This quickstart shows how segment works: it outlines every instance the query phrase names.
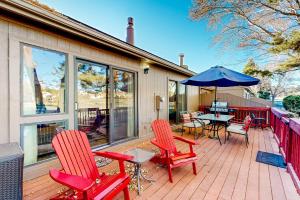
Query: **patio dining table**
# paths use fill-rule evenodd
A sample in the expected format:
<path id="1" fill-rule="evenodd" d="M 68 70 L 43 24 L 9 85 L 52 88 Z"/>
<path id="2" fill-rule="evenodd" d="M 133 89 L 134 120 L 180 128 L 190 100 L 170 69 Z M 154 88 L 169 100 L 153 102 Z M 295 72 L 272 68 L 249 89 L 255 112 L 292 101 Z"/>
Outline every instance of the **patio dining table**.
<path id="1" fill-rule="evenodd" d="M 222 114 L 218 115 L 212 114 L 203 114 L 205 115 L 200 115 L 195 119 L 202 120 L 210 120 L 210 121 L 212 125 L 213 137 L 214 138 L 218 139 L 220 143 L 220 145 L 222 144 L 219 136 L 218 131 L 224 127 L 224 124 L 227 124 L 230 120 L 234 118 L 234 115 L 226 115 Z"/>

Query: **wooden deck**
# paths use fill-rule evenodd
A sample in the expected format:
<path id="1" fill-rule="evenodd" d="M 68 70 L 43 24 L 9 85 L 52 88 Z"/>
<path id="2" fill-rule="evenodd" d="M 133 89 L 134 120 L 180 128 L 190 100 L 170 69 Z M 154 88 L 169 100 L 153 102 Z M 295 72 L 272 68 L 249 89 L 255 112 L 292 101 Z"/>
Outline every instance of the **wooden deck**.
<path id="1" fill-rule="evenodd" d="M 169 182 L 166 169 L 160 167 L 151 162 L 147 163 L 142 167 L 148 171 L 147 175 L 156 180 L 154 183 L 142 182 L 143 188 L 142 194 L 138 197 L 135 191 L 131 191 L 131 199 L 199 199 L 213 200 L 216 199 L 224 200 L 231 199 L 238 200 L 249 199 L 253 200 L 257 199 L 266 200 L 285 200 L 300 199 L 297 193 L 290 176 L 285 169 L 275 167 L 255 162 L 257 150 L 260 150 L 275 153 L 279 152 L 278 147 L 269 128 L 263 130 L 259 129 L 250 129 L 250 145 L 246 148 L 243 137 L 237 135 L 233 135 L 229 142 L 220 146 L 218 141 L 203 137 L 199 139 L 200 144 L 194 148 L 199 158 L 197 164 L 198 176 L 192 174 L 192 166 L 181 167 L 173 170 L 174 180 L 173 184 Z M 47 199 L 61 191 L 62 187 L 58 184 L 54 182 L 47 175 L 25 182 L 24 185 L 24 199 L 35 199 L 33 200 Z M 156 148 L 147 141 L 143 142 L 137 141 L 128 145 L 124 144 L 119 146 L 108 149 L 120 152 L 133 147 L 139 147 L 151 150 Z M 114 162 L 100 169 L 102 171 L 111 172 L 117 170 L 117 163 Z M 184 143 L 178 142 L 178 148 L 183 151 L 188 150 L 188 146 Z M 115 199 L 123 199 L 123 194 L 121 194 Z M 192 138 L 191 135 L 185 134 L 186 137 Z"/>

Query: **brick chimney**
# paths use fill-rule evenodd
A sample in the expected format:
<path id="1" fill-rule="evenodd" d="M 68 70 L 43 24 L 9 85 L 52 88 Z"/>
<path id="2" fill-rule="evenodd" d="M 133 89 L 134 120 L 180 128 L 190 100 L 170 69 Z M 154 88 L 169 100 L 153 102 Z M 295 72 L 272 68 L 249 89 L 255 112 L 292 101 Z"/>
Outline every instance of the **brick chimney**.
<path id="1" fill-rule="evenodd" d="M 134 45 L 134 34 L 133 23 L 133 19 L 134 18 L 130 17 L 128 19 L 127 35 L 126 42 L 129 44 Z"/>

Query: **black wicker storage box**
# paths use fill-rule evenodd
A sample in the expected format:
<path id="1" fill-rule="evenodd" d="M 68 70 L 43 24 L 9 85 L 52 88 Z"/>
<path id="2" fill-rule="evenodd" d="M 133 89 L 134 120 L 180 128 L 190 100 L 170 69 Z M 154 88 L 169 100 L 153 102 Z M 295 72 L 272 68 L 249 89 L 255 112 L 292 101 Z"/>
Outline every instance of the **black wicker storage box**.
<path id="1" fill-rule="evenodd" d="M 23 186 L 22 188 L 23 182 L 23 162 L 24 158 L 23 153 L 20 147 L 17 143 L 10 143 L 8 144 L 0 144 L 0 200 L 21 200 L 23 195 Z"/>

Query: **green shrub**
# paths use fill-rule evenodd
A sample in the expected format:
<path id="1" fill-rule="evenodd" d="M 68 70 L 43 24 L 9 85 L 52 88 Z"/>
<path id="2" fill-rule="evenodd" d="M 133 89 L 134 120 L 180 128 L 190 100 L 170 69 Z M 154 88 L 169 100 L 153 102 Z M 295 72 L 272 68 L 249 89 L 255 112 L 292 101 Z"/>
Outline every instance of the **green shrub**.
<path id="1" fill-rule="evenodd" d="M 265 99 L 268 100 L 270 99 L 270 92 L 261 90 L 257 92 L 259 93 L 258 94 L 259 98 Z"/>
<path id="2" fill-rule="evenodd" d="M 292 112 L 296 113 L 300 111 L 300 95 L 292 95 L 285 97 L 283 100 L 283 105 L 285 109 L 291 112 Z"/>

